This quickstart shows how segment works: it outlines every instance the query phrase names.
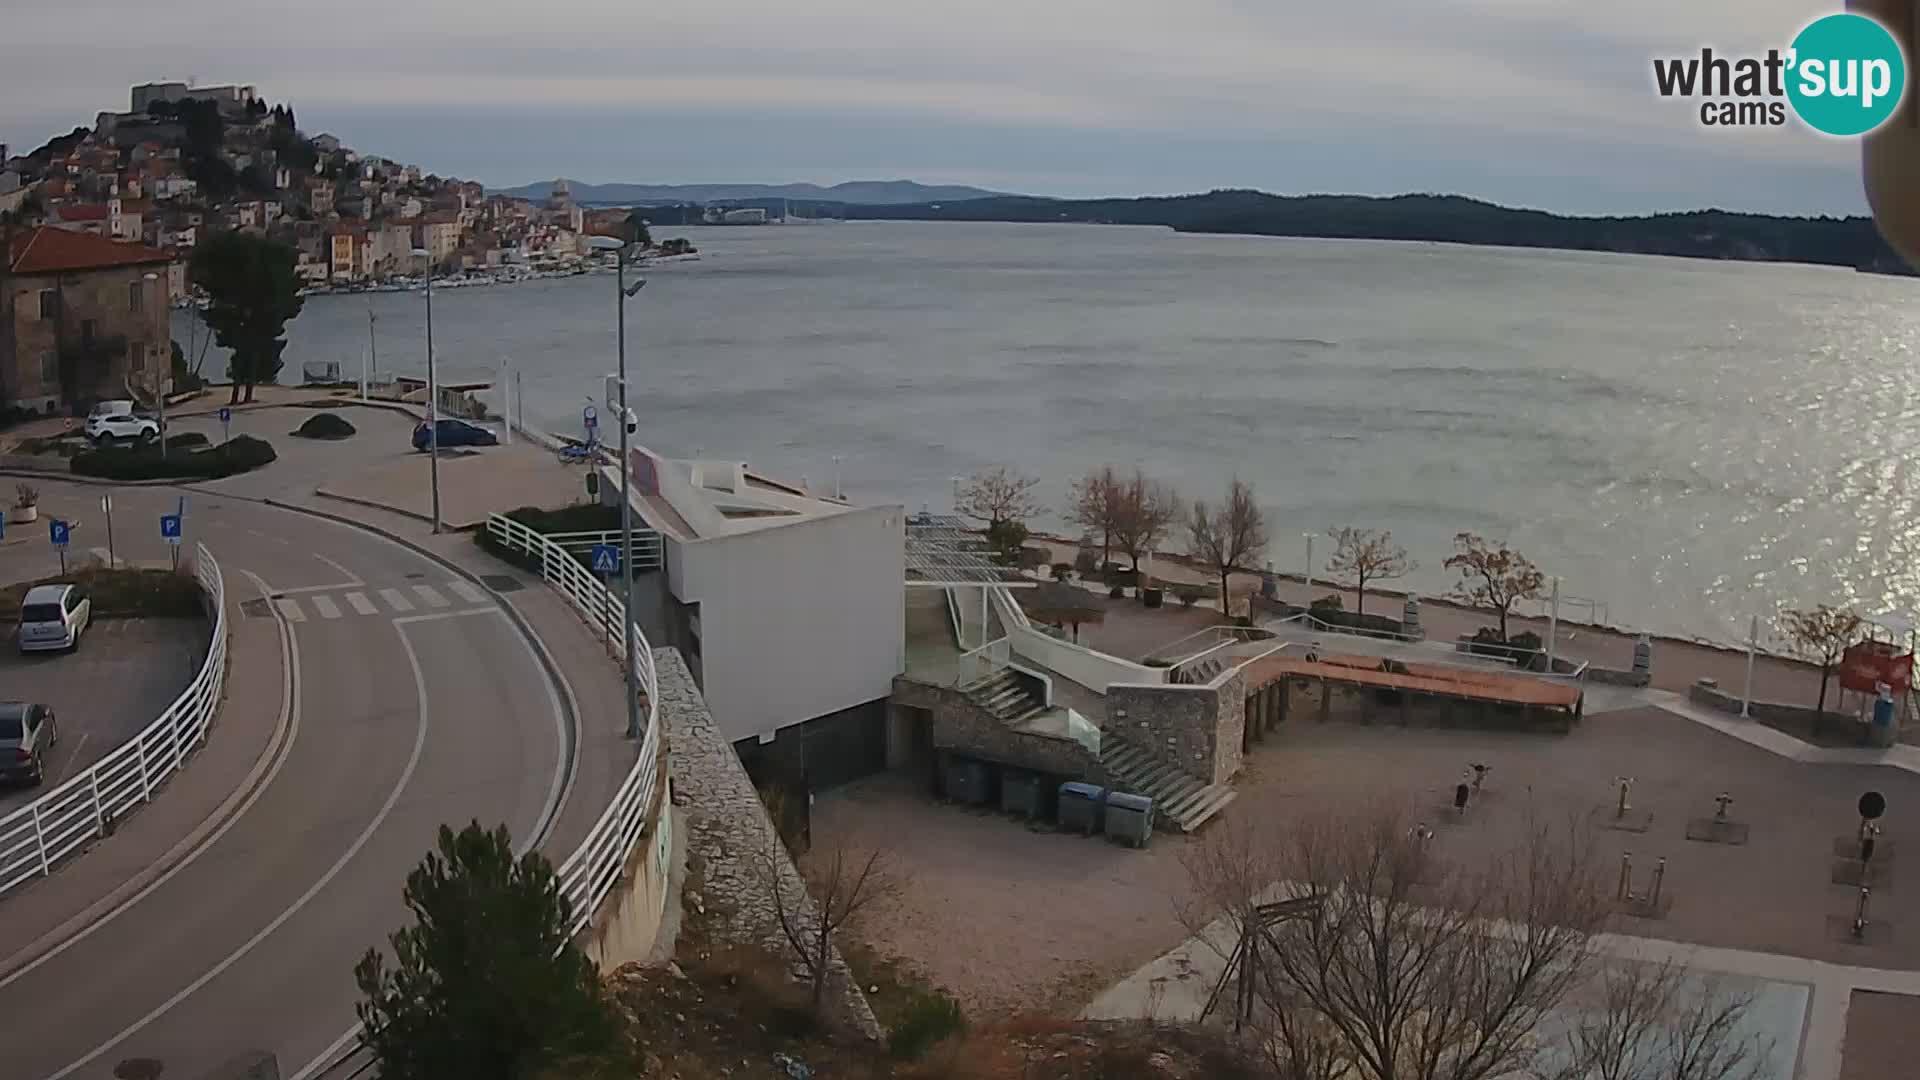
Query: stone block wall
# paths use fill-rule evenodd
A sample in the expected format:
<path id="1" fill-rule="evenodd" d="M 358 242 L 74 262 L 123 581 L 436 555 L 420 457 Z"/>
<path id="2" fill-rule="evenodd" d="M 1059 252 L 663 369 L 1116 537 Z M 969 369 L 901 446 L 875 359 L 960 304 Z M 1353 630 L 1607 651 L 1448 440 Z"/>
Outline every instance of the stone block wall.
<path id="1" fill-rule="evenodd" d="M 802 878 L 791 861 L 741 763 L 715 723 L 679 652 L 665 647 L 654 651 L 663 731 L 672 748 L 674 823 L 684 828 L 689 859 L 702 867 L 700 906 L 713 915 L 717 935 L 735 943 L 762 947 L 792 962 L 792 955 L 781 931 L 764 859 L 771 852 L 782 895 L 798 900 L 804 913 L 812 907 Z M 872 1038 L 879 1038 L 882 1032 L 856 980 L 836 949 L 828 980 L 829 1011 L 843 1024 Z"/>
<path id="2" fill-rule="evenodd" d="M 1081 744 L 1070 739 L 1012 729 L 1001 719 L 974 704 L 959 690 L 922 683 L 896 676 L 892 703 L 930 711 L 933 746 L 1055 775 L 1105 784 L 1105 775 L 1097 758 Z"/>
<path id="3" fill-rule="evenodd" d="M 1222 674 L 1211 683 L 1202 685 L 1110 684 L 1104 730 L 1125 737 L 1167 762 L 1209 783 L 1225 783 L 1241 769 L 1246 697 L 1244 672 L 1237 669 Z"/>

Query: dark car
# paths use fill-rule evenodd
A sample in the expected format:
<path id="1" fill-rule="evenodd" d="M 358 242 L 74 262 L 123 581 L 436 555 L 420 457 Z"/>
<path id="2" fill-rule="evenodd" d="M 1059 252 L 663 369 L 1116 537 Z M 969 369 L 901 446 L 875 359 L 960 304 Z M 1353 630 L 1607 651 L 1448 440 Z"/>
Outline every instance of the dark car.
<path id="1" fill-rule="evenodd" d="M 37 785 L 44 779 L 47 753 L 58 738 L 57 721 L 52 709 L 46 705 L 21 702 L 0 702 L 0 776 L 8 780 Z"/>
<path id="2" fill-rule="evenodd" d="M 498 438 L 492 431 L 464 420 L 443 418 L 438 421 L 438 443 L 439 447 L 490 446 L 498 445 Z M 412 434 L 412 447 L 420 452 L 429 449 L 431 438 L 430 425 L 423 421 L 417 425 Z"/>

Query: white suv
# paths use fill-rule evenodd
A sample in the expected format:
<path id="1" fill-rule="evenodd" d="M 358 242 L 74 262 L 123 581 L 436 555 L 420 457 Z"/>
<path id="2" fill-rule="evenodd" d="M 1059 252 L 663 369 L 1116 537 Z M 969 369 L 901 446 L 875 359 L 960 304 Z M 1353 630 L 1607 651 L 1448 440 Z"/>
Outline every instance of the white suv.
<path id="1" fill-rule="evenodd" d="M 129 400 L 108 400 L 98 402 L 87 418 L 85 435 L 96 443 L 117 439 L 145 440 L 159 436 L 159 425 L 154 419 L 135 415 L 133 402 Z"/>

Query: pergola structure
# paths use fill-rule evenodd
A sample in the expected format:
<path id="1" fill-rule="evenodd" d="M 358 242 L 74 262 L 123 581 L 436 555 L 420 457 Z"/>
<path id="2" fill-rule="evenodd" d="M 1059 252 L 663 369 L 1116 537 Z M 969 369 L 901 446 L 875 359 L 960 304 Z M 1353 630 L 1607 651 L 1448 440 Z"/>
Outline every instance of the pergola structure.
<path id="1" fill-rule="evenodd" d="M 992 589 L 1033 588 L 1039 583 L 1022 577 L 1015 568 L 1000 566 L 987 558 L 985 540 L 962 519 L 954 516 L 922 513 L 909 515 L 906 520 L 905 549 L 906 586 L 950 589 L 979 588 L 983 638 L 975 647 L 986 646 L 990 593 Z"/>

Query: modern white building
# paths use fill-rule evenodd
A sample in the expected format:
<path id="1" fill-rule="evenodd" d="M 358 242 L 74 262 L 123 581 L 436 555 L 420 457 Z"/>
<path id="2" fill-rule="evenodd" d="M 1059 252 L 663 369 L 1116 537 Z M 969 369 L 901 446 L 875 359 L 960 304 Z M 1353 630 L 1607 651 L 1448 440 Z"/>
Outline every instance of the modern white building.
<path id="1" fill-rule="evenodd" d="M 887 700 L 905 661 L 905 510 L 900 506 L 859 507 L 841 498 L 770 478 L 740 461 L 672 459 L 640 446 L 630 453 L 635 514 L 660 535 L 665 571 L 651 587 L 664 590 L 651 617 L 637 596 L 635 614 L 682 650 L 722 731 L 749 760 L 771 756 L 823 787 L 885 766 Z M 603 467 L 603 500 L 618 506 L 618 468 Z"/>

